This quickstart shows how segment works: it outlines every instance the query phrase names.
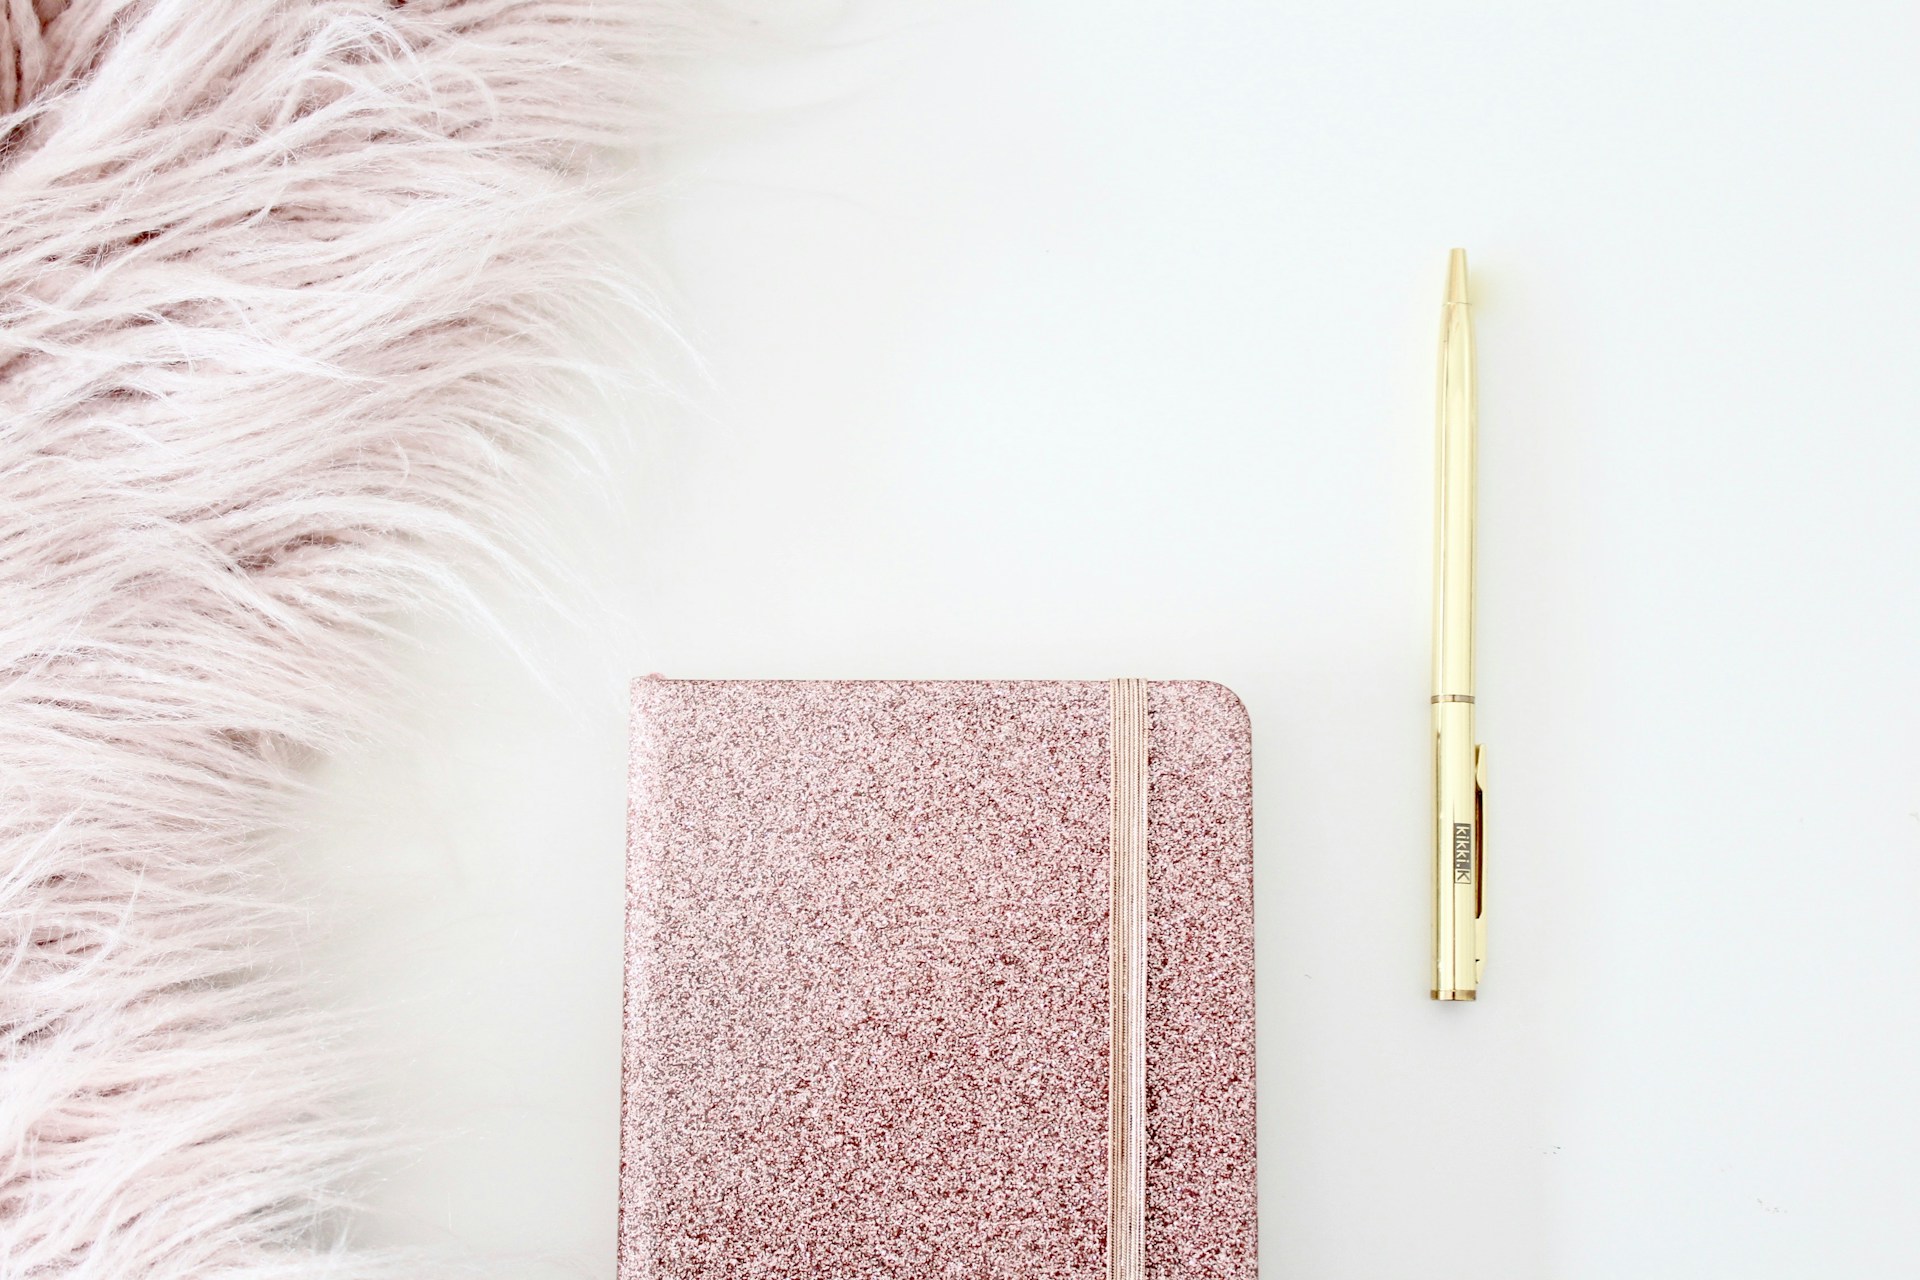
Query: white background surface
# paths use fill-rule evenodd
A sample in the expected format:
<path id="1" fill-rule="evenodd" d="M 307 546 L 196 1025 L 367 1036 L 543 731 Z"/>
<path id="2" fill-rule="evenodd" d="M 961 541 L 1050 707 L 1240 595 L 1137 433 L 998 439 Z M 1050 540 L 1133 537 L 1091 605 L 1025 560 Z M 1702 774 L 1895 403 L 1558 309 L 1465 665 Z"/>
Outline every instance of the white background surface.
<path id="1" fill-rule="evenodd" d="M 1919 82 L 1911 5 L 912 3 L 858 7 L 816 43 L 740 62 L 709 84 L 717 122 L 673 158 L 680 188 L 663 259 L 712 383 L 685 409 L 605 422 L 640 445 L 616 464 L 623 509 L 566 513 L 569 624 L 504 591 L 525 659 L 452 626 L 428 631 L 404 715 L 420 731 L 327 771 L 307 835 L 325 916 L 346 922 L 319 963 L 377 1012 L 392 1058 L 380 1105 L 435 1139 L 376 1188 L 393 1237 L 524 1253 L 519 1275 L 613 1274 L 626 676 L 1214 677 L 1243 695 L 1256 728 L 1263 1271 L 1269 1278 L 1895 1277 L 1920 1267 L 1910 1219 L 1920 1186 L 1920 641 Z M 1482 378 L 1482 734 L 1489 744 L 1491 956 L 1478 1007 L 1427 1001 L 1426 734 L 1433 359 L 1447 247 L 1471 255 Z"/>

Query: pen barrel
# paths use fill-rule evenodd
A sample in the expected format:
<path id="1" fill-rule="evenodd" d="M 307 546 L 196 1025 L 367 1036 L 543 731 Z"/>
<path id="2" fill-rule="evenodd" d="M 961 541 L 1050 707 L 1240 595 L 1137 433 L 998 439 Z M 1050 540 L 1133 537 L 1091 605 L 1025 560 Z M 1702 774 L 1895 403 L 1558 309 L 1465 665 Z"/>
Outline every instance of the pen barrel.
<path id="1" fill-rule="evenodd" d="M 1433 883 L 1433 941 L 1434 945 L 1433 998 L 1444 1000 L 1476 999 L 1484 950 L 1483 911 L 1483 822 L 1478 751 L 1474 743 L 1474 704 L 1463 701 L 1436 701 L 1432 707 L 1434 778 Z"/>
<path id="2" fill-rule="evenodd" d="M 1441 695 L 1473 695 L 1474 689 L 1475 534 L 1477 519 L 1477 415 L 1472 328 L 1469 307 L 1463 303 L 1449 303 L 1444 309 L 1437 398 L 1433 670 L 1433 693 Z"/>

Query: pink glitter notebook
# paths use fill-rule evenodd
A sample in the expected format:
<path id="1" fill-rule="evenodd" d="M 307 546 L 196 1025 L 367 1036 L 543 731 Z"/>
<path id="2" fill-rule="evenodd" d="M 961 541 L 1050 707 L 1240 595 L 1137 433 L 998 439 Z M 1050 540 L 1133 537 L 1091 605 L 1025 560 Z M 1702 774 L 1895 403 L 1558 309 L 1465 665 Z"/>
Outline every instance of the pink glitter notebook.
<path id="1" fill-rule="evenodd" d="M 624 1280 L 931 1280 L 1212 1280 L 1256 1275 L 1250 733 L 1243 707 L 1225 687 L 1205 682 L 863 682 L 677 681 L 649 678 L 633 685 L 619 1276 Z"/>

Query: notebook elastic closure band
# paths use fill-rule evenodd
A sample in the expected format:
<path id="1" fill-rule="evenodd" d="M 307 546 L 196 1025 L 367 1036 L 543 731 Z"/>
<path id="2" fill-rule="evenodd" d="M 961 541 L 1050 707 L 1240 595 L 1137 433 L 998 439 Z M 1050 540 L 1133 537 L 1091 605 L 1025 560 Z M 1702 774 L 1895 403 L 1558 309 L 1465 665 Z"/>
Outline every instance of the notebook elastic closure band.
<path id="1" fill-rule="evenodd" d="M 1147 785 L 1147 681 L 1118 678 L 1110 682 L 1111 809 L 1109 907 L 1110 969 L 1109 1123 L 1107 1265 L 1108 1280 L 1142 1280 L 1144 1275 L 1145 1163 L 1145 1067 L 1144 1063 Z"/>

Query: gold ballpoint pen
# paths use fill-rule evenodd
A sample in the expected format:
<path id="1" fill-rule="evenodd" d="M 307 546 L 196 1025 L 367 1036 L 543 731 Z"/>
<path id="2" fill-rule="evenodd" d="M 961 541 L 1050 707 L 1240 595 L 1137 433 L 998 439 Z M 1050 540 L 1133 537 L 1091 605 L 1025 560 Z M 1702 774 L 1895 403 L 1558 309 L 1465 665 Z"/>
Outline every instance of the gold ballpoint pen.
<path id="1" fill-rule="evenodd" d="M 1485 954 L 1483 801 L 1485 776 L 1484 749 L 1474 741 L 1474 577 L 1476 506 L 1476 401 L 1473 347 L 1465 250 L 1453 249 L 1450 256 L 1439 361 L 1436 461 L 1435 560 L 1432 723 L 1434 759 L 1433 868 L 1434 890 L 1432 998 L 1445 1001 L 1476 1000 Z"/>

